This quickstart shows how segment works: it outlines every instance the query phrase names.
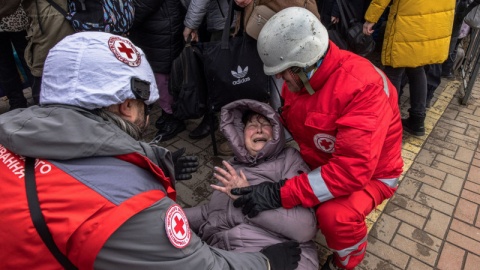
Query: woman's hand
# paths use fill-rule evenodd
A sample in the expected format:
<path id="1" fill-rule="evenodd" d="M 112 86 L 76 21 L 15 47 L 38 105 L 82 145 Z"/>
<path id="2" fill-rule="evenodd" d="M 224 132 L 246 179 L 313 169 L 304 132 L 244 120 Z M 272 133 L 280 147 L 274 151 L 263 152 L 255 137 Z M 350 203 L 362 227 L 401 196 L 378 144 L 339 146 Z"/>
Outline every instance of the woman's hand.
<path id="1" fill-rule="evenodd" d="M 340 20 L 338 17 L 332 16 L 331 17 L 331 23 L 334 24 L 338 23 Z"/>
<path id="2" fill-rule="evenodd" d="M 223 165 L 225 166 L 226 170 L 218 167 L 214 167 L 215 172 L 213 176 L 225 186 L 209 185 L 214 189 L 224 193 L 234 200 L 240 196 L 235 196 L 230 193 L 231 189 L 236 188 L 242 187 L 246 187 L 250 185 L 243 172 L 243 171 L 239 170 L 239 175 L 232 166 L 226 161 L 222 161 Z"/>
<path id="3" fill-rule="evenodd" d="M 366 35 L 370 35 L 374 32 L 373 27 L 375 24 L 376 23 L 366 21 L 363 26 L 363 33 Z"/>
<path id="4" fill-rule="evenodd" d="M 189 36 L 191 36 L 191 41 L 199 42 L 198 41 L 198 34 L 196 29 L 190 29 L 192 28 L 185 27 L 183 32 L 184 40 L 187 41 L 188 41 Z"/>
<path id="5" fill-rule="evenodd" d="M 235 0 L 236 4 L 240 7 L 244 7 L 243 8 L 250 4 L 253 1 L 251 0 Z"/>

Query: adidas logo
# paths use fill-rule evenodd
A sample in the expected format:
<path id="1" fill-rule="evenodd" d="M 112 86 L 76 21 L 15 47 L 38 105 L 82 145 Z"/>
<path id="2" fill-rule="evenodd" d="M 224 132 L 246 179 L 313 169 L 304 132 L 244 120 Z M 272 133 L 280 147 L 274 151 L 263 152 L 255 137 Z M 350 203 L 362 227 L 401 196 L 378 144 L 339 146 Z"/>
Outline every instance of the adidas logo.
<path id="1" fill-rule="evenodd" d="M 231 73 L 234 77 L 238 79 L 232 82 L 233 85 L 236 85 L 244 83 L 250 81 L 250 77 L 244 77 L 247 75 L 248 71 L 248 66 L 246 66 L 242 71 L 242 69 L 239 65 L 237 68 L 237 71 L 232 70 Z"/>
<path id="2" fill-rule="evenodd" d="M 246 68 L 242 70 L 242 69 L 239 65 L 236 72 L 232 70 L 231 73 L 235 78 L 240 79 L 244 77 L 245 77 L 248 72 L 248 66 L 244 67 Z"/>

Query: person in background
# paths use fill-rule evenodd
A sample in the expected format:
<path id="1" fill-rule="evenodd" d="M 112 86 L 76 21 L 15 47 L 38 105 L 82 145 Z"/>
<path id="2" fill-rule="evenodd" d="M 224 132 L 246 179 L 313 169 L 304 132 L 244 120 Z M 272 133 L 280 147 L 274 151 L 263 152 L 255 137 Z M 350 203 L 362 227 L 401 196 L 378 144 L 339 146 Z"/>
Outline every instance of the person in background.
<path id="1" fill-rule="evenodd" d="M 15 61 L 14 54 L 14 49 L 26 76 L 24 79 L 27 83 L 26 85 L 31 85 L 33 82 L 33 78 L 29 68 L 28 67 L 25 62 L 24 55 L 25 49 L 27 45 L 25 29 L 28 27 L 29 21 L 23 8 L 20 4 L 14 13 L 0 19 L 0 86 L 4 91 L 9 100 L 10 110 L 27 107 L 27 100 L 23 93 L 24 85 L 20 76 L 19 69 Z"/>
<path id="2" fill-rule="evenodd" d="M 206 0 L 187 0 L 183 2 L 187 8 L 187 12 L 184 20 L 183 37 L 185 41 L 191 40 L 195 42 L 200 41 L 213 41 L 220 40 L 222 31 L 226 20 L 228 9 L 228 1 Z M 156 134 L 162 136 L 161 141 L 168 140 L 175 137 L 179 133 L 186 129 L 183 121 L 174 117 L 172 112 L 165 111 L 156 123 L 160 131 Z M 209 136 L 211 127 L 209 123 L 210 115 L 204 115 L 202 120 L 198 126 L 188 133 L 189 138 L 196 140 Z M 208 36 L 200 37 L 199 30 L 205 18 L 206 21 L 206 28 Z M 169 105 L 171 109 L 173 103 L 173 99 L 169 94 Z M 218 122 L 215 121 L 214 129 L 218 128 Z"/>
<path id="3" fill-rule="evenodd" d="M 448 58 L 442 63 L 441 68 L 441 76 L 450 79 L 454 78 L 453 68 L 457 54 L 457 48 L 459 44 L 459 40 L 460 32 L 464 17 L 468 14 L 464 12 L 467 10 L 467 9 L 471 0 L 456 0 L 455 16 L 452 29 L 452 33 L 449 47 Z M 480 2 L 477 0 L 476 5 Z"/>
<path id="4" fill-rule="evenodd" d="M 23 0 L 22 4 L 30 20 L 30 25 L 27 29 L 27 39 L 28 43 L 24 53 L 25 60 L 34 78 L 32 88 L 32 95 L 34 104 L 39 104 L 40 90 L 44 63 L 50 49 L 57 43 L 65 37 L 74 33 L 74 31 L 69 21 L 67 21 L 63 15 L 46 0 Z M 67 1 L 52 0 L 65 10 L 67 10 Z"/>
<path id="5" fill-rule="evenodd" d="M 235 154 L 228 162 L 224 161 L 226 170 L 216 167 L 214 175 L 223 186 L 213 185 L 214 191 L 209 202 L 199 206 L 184 209 L 191 228 L 203 240 L 208 244 L 218 248 L 240 252 L 250 252 L 259 251 L 266 246 L 293 240 L 299 242 L 302 250 L 300 262 L 297 269 L 309 270 L 318 270 L 319 265 L 316 247 L 313 241 L 317 231 L 315 214 L 312 209 L 300 207 L 267 211 L 256 217 L 250 218 L 242 214 L 241 210 L 234 207 L 229 190 L 233 187 L 249 186 L 265 182 L 273 182 L 294 176 L 300 171 L 309 173 L 309 168 L 302 159 L 298 151 L 291 147 L 285 147 L 285 139 L 284 130 L 278 115 L 270 105 L 255 100 L 241 99 L 226 105 L 222 108 L 220 128 L 230 144 Z"/>
<path id="6" fill-rule="evenodd" d="M 480 0 L 457 0 L 455 11 L 455 15 L 453 24 L 452 35 L 450 42 L 448 58 L 441 64 L 433 64 L 428 67 L 425 67 L 427 75 L 427 96 L 426 107 L 429 108 L 435 91 L 440 83 L 442 77 L 449 79 L 455 78 L 455 72 L 459 67 L 465 55 L 465 52 L 460 41 L 467 35 L 469 27 L 464 22 L 465 16 L 476 6 L 480 4 Z"/>
<path id="7" fill-rule="evenodd" d="M 408 78 L 410 94 L 410 102 L 409 117 L 402 120 L 403 128 L 414 136 L 423 136 L 425 132 L 424 121 L 426 116 L 427 82 L 424 65 L 442 63 L 447 59 L 453 23 L 455 6 L 455 0 L 446 0 L 437 3 L 429 0 L 411 1 L 385 0 L 372 0 L 365 14 L 365 21 L 363 29 L 364 34 L 369 35 L 373 34 L 373 27 L 387 7 L 391 2 L 390 11 L 384 36 L 381 58 L 382 63 L 385 67 L 385 73 L 400 93 L 402 77 L 405 72 Z"/>
<path id="8" fill-rule="evenodd" d="M 184 8 L 180 1 L 176 0 L 166 0 L 162 1 L 152 0 L 139 0 L 135 2 L 135 20 L 129 36 L 133 43 L 140 47 L 145 53 L 149 62 L 153 69 L 160 97 L 158 103 L 162 110 L 162 115 L 155 121 L 155 126 L 158 130 L 157 135 L 161 141 L 169 140 L 186 128 L 184 123 L 174 118 L 172 114 L 172 108 L 173 98 L 169 93 L 168 88 L 168 84 L 172 63 L 182 50 L 184 44 L 182 35 L 185 12 Z"/>
<path id="9" fill-rule="evenodd" d="M 126 38 L 102 32 L 81 32 L 66 37 L 50 50 L 44 66 L 40 105 L 16 110 L 0 115 L 0 154 L 4 162 L 0 162 L 0 197 L 4 199 L 0 205 L 0 269 L 58 269 L 62 267 L 72 269 L 212 269 L 294 269 L 300 257 L 299 244 L 291 241 L 267 247 L 259 252 L 234 253 L 210 247 L 191 231 L 182 207 L 175 203 L 175 181 L 178 175 L 197 165 L 179 157 L 175 162 L 167 149 L 140 141 L 142 131 L 148 124 L 149 108 L 158 98 L 154 74 L 142 50 Z M 33 219 L 33 202 L 27 194 L 32 194 L 32 182 L 39 213 Z M 42 223 L 47 230 L 36 230 Z M 50 231 L 51 242 L 47 241 L 49 235 L 44 231 Z"/>
<path id="10" fill-rule="evenodd" d="M 335 24 L 340 22 L 340 17 L 341 17 L 339 8 L 337 0 L 317 0 L 318 9 L 320 14 L 322 23 L 328 28 L 331 24 Z M 363 16 L 370 2 L 369 0 L 341 0 L 349 5 L 354 14 L 353 15 L 358 21 L 362 22 Z"/>
<path id="11" fill-rule="evenodd" d="M 323 265 L 321 269 L 353 269 L 363 260 L 367 246 L 367 229 L 365 218 L 373 209 L 394 194 L 404 164 L 401 155 L 402 129 L 397 92 L 384 73 L 363 57 L 339 48 L 329 40 L 328 32 L 315 15 L 303 8 L 292 7 L 280 11 L 267 21 L 258 38 L 257 48 L 264 64 L 264 73 L 285 79 L 281 94 L 285 100 L 281 115 L 283 123 L 299 146 L 301 156 L 312 171 L 274 182 L 267 182 L 231 190 L 231 194 L 240 196 L 232 205 L 242 208 L 242 213 L 252 218 L 270 209 L 284 208 L 289 209 L 298 206 L 315 208 L 318 226 L 333 253 Z"/>

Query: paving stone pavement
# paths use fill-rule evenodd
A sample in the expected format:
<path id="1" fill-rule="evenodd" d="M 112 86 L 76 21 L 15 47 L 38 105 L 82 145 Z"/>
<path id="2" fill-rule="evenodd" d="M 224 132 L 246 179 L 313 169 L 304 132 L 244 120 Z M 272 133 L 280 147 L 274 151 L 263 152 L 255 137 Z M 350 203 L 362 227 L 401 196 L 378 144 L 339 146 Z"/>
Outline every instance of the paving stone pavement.
<path id="1" fill-rule="evenodd" d="M 479 215 L 480 193 L 480 81 L 476 83 L 468 105 L 460 105 L 462 93 L 458 79 L 450 81 L 443 79 L 435 95 L 433 106 L 427 111 L 426 136 L 416 137 L 404 133 L 402 152 L 405 164 L 399 187 L 394 197 L 382 204 L 366 218 L 369 229 L 369 243 L 365 260 L 355 269 L 384 270 L 411 269 L 442 269 L 446 270 L 467 269 L 480 269 L 480 220 Z M 186 146 L 187 154 L 198 155 L 200 166 L 193 179 L 177 183 L 178 201 L 184 208 L 204 203 L 209 200 L 212 190 L 208 185 L 215 182 L 212 176 L 214 166 L 221 166 L 221 161 L 229 156 L 214 156 L 210 137 L 199 140 L 190 140 L 187 135 L 201 120 L 186 120 L 187 129 L 175 138 L 159 144 L 173 151 Z M 320 260 L 322 264 L 329 254 L 323 236 L 319 232 L 315 240 L 318 244 Z M 161 113 L 159 108 L 154 108 L 150 126 L 145 134 L 145 140 L 152 140 L 156 131 L 153 124 Z M 404 117 L 408 116 L 408 88 L 401 100 L 401 110 Z M 7 101 L 4 96 L 0 101 L 0 114 L 9 109 Z M 216 134 L 217 146 L 226 140 L 218 130 Z M 30 90 L 26 88 L 25 93 L 31 102 Z M 289 145 L 297 147 L 293 141 Z"/>

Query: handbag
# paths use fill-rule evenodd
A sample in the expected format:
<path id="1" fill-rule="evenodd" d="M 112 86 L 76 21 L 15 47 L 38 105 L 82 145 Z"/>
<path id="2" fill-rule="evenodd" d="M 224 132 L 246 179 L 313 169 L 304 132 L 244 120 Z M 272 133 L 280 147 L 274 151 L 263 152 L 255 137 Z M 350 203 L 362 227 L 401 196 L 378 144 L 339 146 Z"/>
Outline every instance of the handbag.
<path id="1" fill-rule="evenodd" d="M 174 101 L 172 105 L 172 109 L 174 117 L 180 120 L 195 119 L 204 115 L 207 110 L 207 89 L 201 56 L 201 52 L 197 47 L 193 46 L 190 40 L 188 40 L 182 52 L 172 63 L 172 67 L 168 84 L 169 93 L 172 95 Z"/>
<path id="2" fill-rule="evenodd" d="M 375 48 L 375 42 L 371 35 L 365 35 L 363 32 L 363 25 L 358 19 L 354 17 L 353 13 L 350 8 L 349 4 L 344 0 L 336 0 L 339 8 L 341 18 L 340 19 L 343 29 L 341 32 L 343 35 L 345 40 L 348 45 L 348 50 L 353 52 L 359 55 L 364 57 L 370 54 Z"/>
<path id="3" fill-rule="evenodd" d="M 258 39 L 258 36 L 261 30 L 270 17 L 271 18 L 276 12 L 264 5 L 256 5 L 256 2 L 254 2 L 255 7 L 254 8 L 249 18 L 245 27 L 245 30 L 248 35 L 256 40 Z"/>
<path id="4" fill-rule="evenodd" d="M 232 19 L 233 4 L 233 0 L 230 0 L 228 17 L 223 30 L 221 41 L 198 43 L 194 45 L 202 51 L 203 64 L 208 92 L 208 102 L 209 106 L 212 111 L 220 111 L 222 106 L 239 99 L 252 99 L 260 101 L 268 101 L 270 95 L 269 82 L 269 77 L 263 72 L 263 63 L 259 56 L 256 45 L 256 40 L 245 34 L 229 38 L 230 23 Z"/>
<path id="5" fill-rule="evenodd" d="M 480 28 L 480 8 L 479 10 L 480 5 L 479 5 L 475 7 L 465 16 L 464 21 L 466 24 L 473 28 Z"/>

